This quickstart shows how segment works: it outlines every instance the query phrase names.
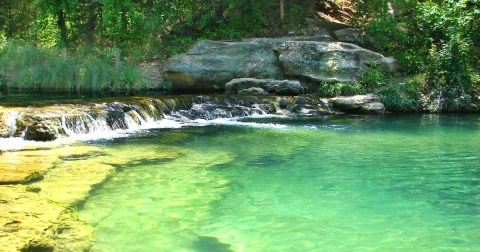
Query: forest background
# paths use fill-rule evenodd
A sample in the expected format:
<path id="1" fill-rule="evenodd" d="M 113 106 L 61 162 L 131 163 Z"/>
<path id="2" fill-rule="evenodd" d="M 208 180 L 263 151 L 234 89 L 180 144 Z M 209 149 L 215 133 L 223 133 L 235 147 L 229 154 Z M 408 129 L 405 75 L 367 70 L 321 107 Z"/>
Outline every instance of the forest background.
<path id="1" fill-rule="evenodd" d="M 375 68 L 363 73 L 359 83 L 354 83 L 354 93 L 376 92 L 382 96 L 382 100 L 390 110 L 407 112 L 416 111 L 479 111 L 480 98 L 480 0 L 257 0 L 51 0 L 0 0 L 0 89 L 4 92 L 37 91 L 65 93 L 108 92 L 128 92 L 142 90 L 168 90 L 172 85 L 167 81 L 150 81 L 142 78 L 138 66 L 145 63 L 162 62 L 170 56 L 184 52 L 196 42 L 203 39 L 232 40 L 249 37 L 274 37 L 283 36 L 309 26 L 309 20 L 317 18 L 320 13 L 332 16 L 339 21 L 361 30 L 367 35 L 360 45 L 398 59 L 400 72 L 393 77 Z M 342 85 L 319 83 L 319 95 L 333 96 L 342 94 Z"/>

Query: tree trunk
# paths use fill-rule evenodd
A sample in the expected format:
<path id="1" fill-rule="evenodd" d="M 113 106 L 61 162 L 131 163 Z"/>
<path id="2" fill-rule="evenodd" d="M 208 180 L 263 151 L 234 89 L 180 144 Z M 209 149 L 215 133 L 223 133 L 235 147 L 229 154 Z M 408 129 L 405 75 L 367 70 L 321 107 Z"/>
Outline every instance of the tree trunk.
<path id="1" fill-rule="evenodd" d="M 280 19 L 281 23 L 284 23 L 285 21 L 285 15 L 284 4 L 284 0 L 280 0 Z"/>
<path id="2" fill-rule="evenodd" d="M 152 14 L 154 9 L 154 1 L 152 0 L 147 0 L 147 12 L 148 14 Z M 151 18 L 153 17 L 149 17 L 147 18 Z"/>
<path id="3" fill-rule="evenodd" d="M 65 13 L 63 10 L 59 10 L 56 14 L 57 14 L 57 25 L 60 30 L 60 46 L 66 48 L 67 46 L 67 33 L 66 20 Z"/>
<path id="4" fill-rule="evenodd" d="M 121 26 L 122 32 L 127 32 L 128 26 L 127 13 L 127 9 L 125 5 L 123 5 L 121 9 Z"/>
<path id="5" fill-rule="evenodd" d="M 86 25 L 86 32 L 85 43 L 87 47 L 95 44 L 95 31 L 97 23 L 97 14 L 96 12 L 97 8 L 97 4 L 92 2 L 93 1 L 89 1 L 88 12 L 88 17 Z"/>

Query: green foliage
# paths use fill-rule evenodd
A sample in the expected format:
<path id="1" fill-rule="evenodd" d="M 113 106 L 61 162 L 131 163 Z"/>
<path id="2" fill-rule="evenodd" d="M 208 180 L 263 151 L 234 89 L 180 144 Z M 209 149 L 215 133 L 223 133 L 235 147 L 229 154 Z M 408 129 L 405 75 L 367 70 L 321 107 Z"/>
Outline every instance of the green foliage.
<path id="1" fill-rule="evenodd" d="M 361 71 L 360 78 L 360 82 L 363 87 L 367 91 L 371 92 L 376 90 L 381 87 L 392 78 L 387 74 L 385 72 L 379 65 L 377 62 L 371 62 L 369 67 L 366 68 Z"/>
<path id="2" fill-rule="evenodd" d="M 86 92 L 96 92 L 102 90 L 113 92 L 121 92 L 142 89 L 143 82 L 137 70 L 133 67 L 123 62 L 120 64 L 113 64 L 110 60 L 114 57 L 112 52 L 81 53 L 77 54 L 68 54 L 63 50 L 59 50 L 55 48 L 41 48 L 30 45 L 20 45 L 11 43 L 7 47 L 0 56 L 0 75 L 4 76 L 6 80 L 7 89 L 22 90 L 38 90 L 50 92 L 75 92 L 79 93 Z"/>
<path id="3" fill-rule="evenodd" d="M 355 82 L 353 83 L 329 82 L 320 82 L 318 86 L 317 93 L 319 95 L 323 97 L 349 96 L 366 93 L 365 92 L 365 90 L 360 83 Z"/>
<path id="4" fill-rule="evenodd" d="M 408 89 L 404 85 L 396 83 L 390 84 L 379 92 L 380 97 L 380 101 L 385 105 L 386 110 L 393 112 L 418 112 L 421 108 L 421 101 L 414 96 L 412 96 Z"/>
<path id="5" fill-rule="evenodd" d="M 427 108 L 434 111 L 468 111 L 475 107 L 478 102 L 478 82 L 475 81 L 480 69 L 477 65 L 480 60 L 480 46 L 473 41 L 480 41 L 480 0 L 415 1 L 411 0 L 398 0 L 394 1 L 378 0 L 353 0 L 354 5 L 357 9 L 354 23 L 369 32 L 370 38 L 366 41 L 367 46 L 396 57 L 406 73 L 412 75 L 420 73 L 424 74 L 426 83 L 422 91 L 427 100 Z"/>

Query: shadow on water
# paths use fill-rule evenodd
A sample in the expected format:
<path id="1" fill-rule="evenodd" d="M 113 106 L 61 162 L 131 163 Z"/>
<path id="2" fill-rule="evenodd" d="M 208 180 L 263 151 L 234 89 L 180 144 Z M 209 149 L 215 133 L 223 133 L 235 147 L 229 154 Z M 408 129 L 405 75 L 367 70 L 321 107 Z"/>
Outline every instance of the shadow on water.
<path id="1" fill-rule="evenodd" d="M 193 242 L 192 247 L 194 251 L 201 252 L 232 252 L 234 251 L 230 249 L 230 245 L 222 243 L 216 238 L 214 237 L 202 236 L 198 236 L 197 240 Z"/>

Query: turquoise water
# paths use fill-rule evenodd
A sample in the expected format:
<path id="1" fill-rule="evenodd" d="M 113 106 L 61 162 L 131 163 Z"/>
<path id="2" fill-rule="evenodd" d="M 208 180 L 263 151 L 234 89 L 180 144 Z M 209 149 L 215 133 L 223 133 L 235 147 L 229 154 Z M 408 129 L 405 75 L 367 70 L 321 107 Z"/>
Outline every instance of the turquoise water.
<path id="1" fill-rule="evenodd" d="M 112 152 L 121 152 L 125 160 L 114 177 L 92 193 L 80 210 L 80 217 L 95 226 L 98 239 L 92 251 L 480 251 L 480 116 L 450 116 L 420 115 L 415 116 L 339 117 L 308 119 L 265 119 L 232 126 L 219 125 L 146 131 L 126 138 L 92 143 L 103 147 Z M 131 160 L 135 153 L 172 153 L 140 159 Z"/>

